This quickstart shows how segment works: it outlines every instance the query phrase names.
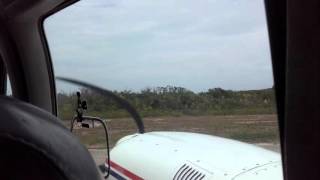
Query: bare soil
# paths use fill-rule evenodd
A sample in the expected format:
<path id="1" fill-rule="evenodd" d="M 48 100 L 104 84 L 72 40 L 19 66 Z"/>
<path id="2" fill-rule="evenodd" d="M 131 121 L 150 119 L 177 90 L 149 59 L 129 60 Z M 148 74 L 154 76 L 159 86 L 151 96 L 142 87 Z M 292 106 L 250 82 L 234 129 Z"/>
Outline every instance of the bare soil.
<path id="1" fill-rule="evenodd" d="M 147 132 L 154 131 L 179 131 L 201 133 L 233 139 L 253 144 L 273 151 L 280 152 L 278 130 L 277 119 L 276 115 L 236 115 L 234 116 L 190 116 L 168 117 L 154 117 L 144 118 L 145 127 Z M 74 132 L 87 147 L 98 165 L 104 163 L 106 156 L 106 147 L 104 131 L 99 124 L 94 124 L 95 128 L 80 128 L 74 130 Z M 120 119 L 107 119 L 106 121 L 109 133 L 111 147 L 113 147 L 116 141 L 122 137 L 137 132 L 137 129 L 134 122 L 131 118 L 122 118 Z M 66 126 L 70 126 L 70 122 L 65 122 Z"/>
<path id="2" fill-rule="evenodd" d="M 145 127 L 147 132 L 154 131 L 177 131 L 201 133 L 229 138 L 253 144 L 260 143 L 278 144 L 279 142 L 277 119 L 276 115 L 237 115 L 235 116 L 190 116 L 168 117 L 154 117 L 144 118 Z M 120 137 L 138 132 L 134 122 L 131 118 L 123 118 L 119 119 L 106 119 L 109 133 L 111 148 Z M 95 124 L 95 128 L 88 128 L 75 129 L 74 132 L 88 148 L 106 148 L 104 131 L 101 126 Z M 68 127 L 70 122 L 65 122 Z"/>

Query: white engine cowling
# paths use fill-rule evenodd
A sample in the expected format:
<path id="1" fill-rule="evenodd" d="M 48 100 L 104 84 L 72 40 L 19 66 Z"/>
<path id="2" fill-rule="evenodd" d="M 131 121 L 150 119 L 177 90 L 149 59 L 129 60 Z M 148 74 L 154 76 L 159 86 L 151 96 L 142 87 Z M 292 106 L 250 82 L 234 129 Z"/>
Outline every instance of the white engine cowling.
<path id="1" fill-rule="evenodd" d="M 150 132 L 143 134 L 136 134 L 127 136 L 119 140 L 115 147 L 111 150 L 111 169 L 109 179 L 148 179 L 152 180 L 177 179 L 192 179 L 233 180 L 283 180 L 281 158 L 279 154 L 256 146 L 228 139 L 202 134 L 178 132 Z"/>

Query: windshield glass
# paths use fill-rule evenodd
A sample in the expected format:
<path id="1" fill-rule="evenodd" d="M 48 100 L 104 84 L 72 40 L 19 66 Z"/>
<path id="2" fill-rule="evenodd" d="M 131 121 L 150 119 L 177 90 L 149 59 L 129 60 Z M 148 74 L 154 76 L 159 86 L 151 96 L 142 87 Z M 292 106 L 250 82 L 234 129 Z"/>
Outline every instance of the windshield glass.
<path id="1" fill-rule="evenodd" d="M 200 1 L 190 0 L 161 0 L 157 1 L 143 0 L 83 0 L 47 18 L 44 24 L 56 76 L 74 78 L 112 91 L 115 95 L 128 101 L 140 114 L 144 121 L 146 132 L 163 131 L 173 131 L 199 133 L 232 139 L 265 148 L 276 152 L 280 152 L 272 71 L 267 28 L 263 0 L 240 0 L 242 1 L 226 0 L 221 1 L 213 0 Z M 57 92 L 59 116 L 68 127 L 75 113 L 76 91 L 81 92 L 81 96 L 87 102 L 88 108 L 84 113 L 105 120 L 110 131 L 110 146 L 113 147 L 120 138 L 137 132 L 137 128 L 129 113 L 110 97 L 106 97 L 87 88 L 57 82 Z M 105 148 L 105 141 L 102 127 L 98 129 L 78 129 L 78 134 L 85 145 L 90 149 Z"/>

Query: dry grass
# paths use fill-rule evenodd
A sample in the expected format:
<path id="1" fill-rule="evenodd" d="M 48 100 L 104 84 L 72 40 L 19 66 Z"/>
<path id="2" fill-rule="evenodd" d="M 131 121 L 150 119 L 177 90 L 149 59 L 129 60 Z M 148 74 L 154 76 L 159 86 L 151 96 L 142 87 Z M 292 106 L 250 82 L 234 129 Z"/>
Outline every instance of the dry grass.
<path id="1" fill-rule="evenodd" d="M 250 143 L 278 143 L 279 140 L 276 115 L 238 115 L 234 116 L 191 116 L 146 118 L 144 119 L 146 130 L 147 132 L 154 131 L 178 131 L 202 133 L 234 139 Z M 114 145 L 117 140 L 126 135 L 137 132 L 136 127 L 132 119 L 128 118 L 123 118 L 121 119 L 109 119 L 107 122 L 110 137 L 111 147 Z M 105 148 L 105 136 L 102 127 L 88 128 L 84 128 L 73 131 L 88 148 Z M 69 127 L 69 122 L 65 124 Z"/>

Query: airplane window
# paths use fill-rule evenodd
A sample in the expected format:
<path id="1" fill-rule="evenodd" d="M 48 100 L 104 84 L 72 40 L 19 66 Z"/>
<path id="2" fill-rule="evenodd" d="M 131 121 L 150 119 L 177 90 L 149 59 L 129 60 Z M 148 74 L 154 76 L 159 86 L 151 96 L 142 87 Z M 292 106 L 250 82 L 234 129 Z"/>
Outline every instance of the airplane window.
<path id="1" fill-rule="evenodd" d="M 235 1 L 231 0 L 207 0 L 203 1 L 189 0 L 160 0 L 156 1 L 142 0 L 83 0 L 47 18 L 44 25 L 56 76 L 76 79 L 109 90 L 117 96 L 129 102 L 142 117 L 146 132 L 188 132 L 232 139 L 276 152 L 280 151 L 272 70 L 265 13 L 263 0 L 252 1 L 248 0 Z M 76 91 L 80 92 L 82 100 L 86 100 L 87 108 L 83 109 L 84 115 L 98 117 L 105 121 L 109 132 L 111 149 L 115 147 L 118 139 L 138 131 L 129 112 L 113 99 L 88 88 L 57 81 L 57 95 L 59 116 L 67 127 L 76 113 L 77 95 Z M 82 127 L 75 128 L 83 143 L 96 155 L 106 148 L 102 125 L 88 123 Z"/>

